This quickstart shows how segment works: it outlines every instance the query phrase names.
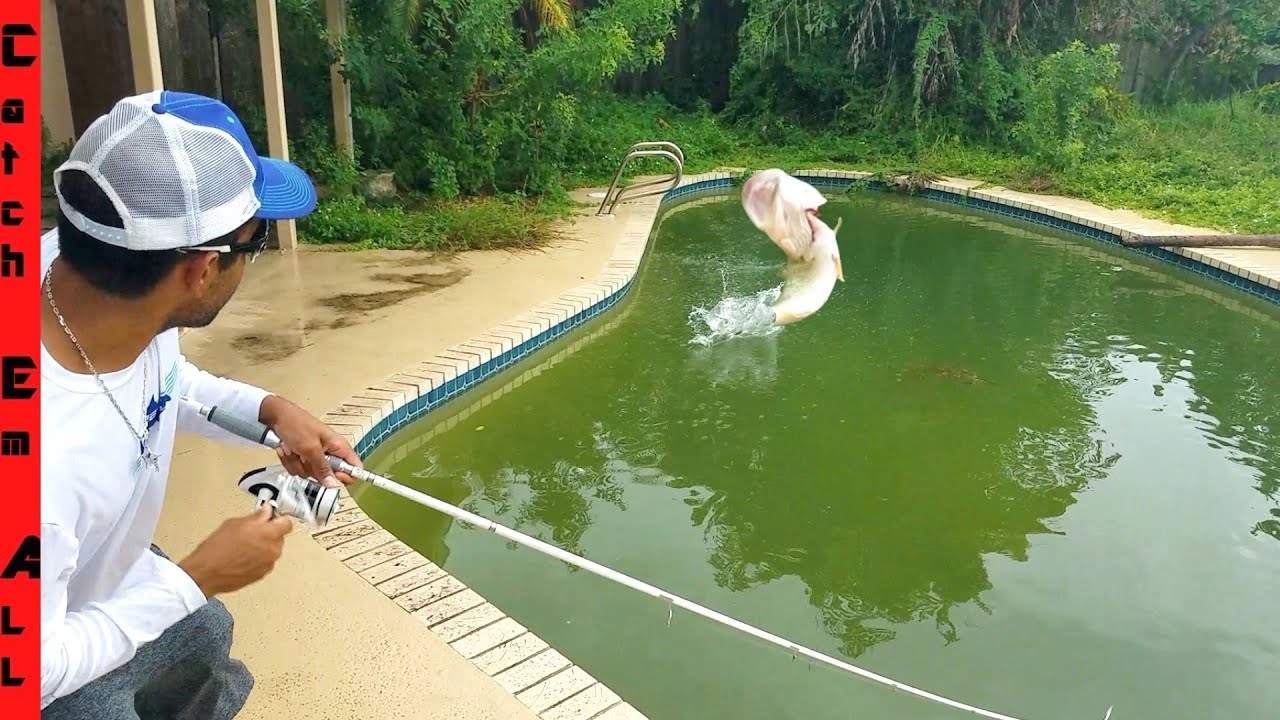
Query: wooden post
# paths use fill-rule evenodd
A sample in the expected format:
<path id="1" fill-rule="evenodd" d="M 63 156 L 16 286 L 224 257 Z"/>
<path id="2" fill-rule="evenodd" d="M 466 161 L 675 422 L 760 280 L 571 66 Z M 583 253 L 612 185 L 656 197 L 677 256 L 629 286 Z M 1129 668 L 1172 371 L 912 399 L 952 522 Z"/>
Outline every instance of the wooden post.
<path id="1" fill-rule="evenodd" d="M 354 144 L 350 87 L 349 83 L 342 74 L 345 64 L 345 58 L 340 56 L 330 68 L 332 105 L 335 131 L 335 141 L 338 149 L 345 153 L 349 160 L 354 161 Z M 326 0 L 326 13 L 331 42 L 339 42 L 346 36 L 346 0 Z"/>
<path id="2" fill-rule="evenodd" d="M 270 157 L 283 160 L 289 159 L 279 38 L 275 0 L 256 0 L 257 17 L 264 96 Z M 290 220 L 277 222 L 277 226 L 280 249 L 290 251 L 296 250 L 297 244 L 296 222 Z"/>
<path id="3" fill-rule="evenodd" d="M 119 100 L 137 92 L 132 54 L 129 11 L 125 0 L 53 0 L 58 22 L 47 31 L 56 31 L 61 48 L 71 114 L 73 134 L 78 137 L 100 116 L 110 111 Z"/>
<path id="4" fill-rule="evenodd" d="M 41 11 L 41 114 L 50 132 L 52 142 L 56 144 L 75 141 L 76 137 L 72 113 L 70 96 L 57 7 L 52 0 L 42 0 Z"/>
<path id="5" fill-rule="evenodd" d="M 135 93 L 144 93 L 163 89 L 163 77 L 161 66 L 154 0 L 126 0 L 126 13 L 135 89 Z"/>

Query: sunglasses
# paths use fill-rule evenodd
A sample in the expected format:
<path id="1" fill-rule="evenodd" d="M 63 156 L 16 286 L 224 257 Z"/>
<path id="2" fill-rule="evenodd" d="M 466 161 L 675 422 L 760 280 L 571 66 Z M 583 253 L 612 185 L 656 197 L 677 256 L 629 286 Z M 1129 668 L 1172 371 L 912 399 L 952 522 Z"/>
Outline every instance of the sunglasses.
<path id="1" fill-rule="evenodd" d="M 255 230 L 248 243 L 241 245 L 202 246 L 187 249 L 183 252 L 214 252 L 235 254 L 236 253 L 244 253 L 249 254 L 249 264 L 253 263 L 267 247 L 269 240 L 271 223 L 263 219 Z"/>

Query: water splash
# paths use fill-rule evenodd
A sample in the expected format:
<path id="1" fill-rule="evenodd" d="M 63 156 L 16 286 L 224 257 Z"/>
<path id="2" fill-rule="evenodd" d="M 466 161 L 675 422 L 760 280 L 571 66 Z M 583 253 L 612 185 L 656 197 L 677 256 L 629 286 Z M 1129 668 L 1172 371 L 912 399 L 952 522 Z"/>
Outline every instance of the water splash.
<path id="1" fill-rule="evenodd" d="M 778 337 L 774 334 L 763 337 L 741 337 L 734 342 L 721 344 L 714 347 L 695 347 L 689 352 L 688 366 L 691 371 L 704 377 L 709 387 L 734 386 L 747 387 L 759 390 L 774 385 L 778 376 Z"/>
<path id="2" fill-rule="evenodd" d="M 774 311 L 772 306 L 781 294 L 782 285 L 748 296 L 727 296 L 710 309 L 698 306 L 690 311 L 688 321 L 695 334 L 689 344 L 707 346 L 736 337 L 766 337 L 781 330 L 774 325 Z"/>

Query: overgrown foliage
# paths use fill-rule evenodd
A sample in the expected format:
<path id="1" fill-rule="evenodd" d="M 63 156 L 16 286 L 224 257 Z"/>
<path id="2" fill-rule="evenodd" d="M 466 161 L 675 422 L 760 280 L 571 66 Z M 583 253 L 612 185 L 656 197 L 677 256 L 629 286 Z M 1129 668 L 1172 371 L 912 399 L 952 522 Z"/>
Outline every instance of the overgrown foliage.
<path id="1" fill-rule="evenodd" d="M 318 244 L 349 246 L 354 249 L 378 248 L 427 250 L 448 252 L 502 248 L 531 248 L 540 246 L 556 236 L 554 224 L 571 206 L 562 194 L 546 194 L 533 199 L 511 194 L 472 197 L 464 199 L 434 198 L 421 193 L 411 193 L 394 201 L 371 202 L 362 194 L 363 178 L 356 165 L 327 144 L 317 141 L 303 145 L 307 150 L 296 159 L 309 170 L 324 192 L 324 199 L 315 212 L 300 221 L 299 230 L 306 241 Z"/>
<path id="2" fill-rule="evenodd" d="M 1085 155 L 1087 142 L 1097 142 L 1111 131 L 1116 99 L 1110 85 L 1120 70 L 1115 58 L 1117 47 L 1110 44 L 1092 53 L 1081 41 L 1074 41 L 1067 48 L 1049 55 L 1040 61 L 1028 84 L 1023 117 L 1012 127 L 1013 136 L 1034 161 L 1047 170 L 1074 167 Z"/>
<path id="3" fill-rule="evenodd" d="M 279 0 L 288 102 L 296 155 L 326 186 L 325 206 L 302 227 L 312 242 L 362 242 L 366 245 L 465 248 L 546 238 L 550 221 L 565 211 L 564 188 L 607 181 L 626 147 L 639 140 L 672 139 L 686 151 L 689 173 L 720 166 L 815 165 L 959 175 L 1150 211 L 1163 217 L 1235 231 L 1276 231 L 1280 135 L 1280 4 L 1272 0 L 1013 0 L 1004 3 L 957 0 L 349 0 L 348 34 L 329 38 L 321 0 Z M 354 124 L 359 154 L 354 167 L 331 151 L 329 63 L 342 56 L 355 100 Z M 403 197 L 391 206 L 372 206 L 361 197 L 359 167 L 393 170 Z M 248 2 L 209 0 L 219 28 L 254 26 Z M 659 162 L 640 162 L 633 172 L 662 171 Z M 252 109 L 257 103 L 247 96 L 231 100 Z"/>
<path id="4" fill-rule="evenodd" d="M 480 197 L 459 201 L 422 200 L 407 205 L 371 206 L 360 196 L 344 196 L 324 203 L 316 211 L 301 222 L 300 229 L 307 241 L 319 244 L 340 244 L 355 249 L 407 249 L 449 252 L 472 250 L 537 248 L 556 236 L 553 223 L 563 213 L 563 206 L 545 201 L 534 201 L 513 197 Z"/>
<path id="5" fill-rule="evenodd" d="M 419 12 L 413 25 L 403 24 L 404 2 L 353 0 L 348 36 L 342 46 L 355 96 L 361 99 L 355 111 L 356 136 L 367 164 L 392 169 L 405 186 L 445 198 L 501 191 L 542 194 L 561 187 L 562 160 L 574 153 L 581 100 L 606 90 L 607 81 L 620 71 L 641 69 L 663 59 L 663 39 L 670 34 L 678 0 L 615 0 L 581 12 L 569 22 L 563 5 L 549 5 L 530 14 L 520 0 L 415 0 Z M 326 59 L 318 57 L 308 73 L 327 79 Z"/>

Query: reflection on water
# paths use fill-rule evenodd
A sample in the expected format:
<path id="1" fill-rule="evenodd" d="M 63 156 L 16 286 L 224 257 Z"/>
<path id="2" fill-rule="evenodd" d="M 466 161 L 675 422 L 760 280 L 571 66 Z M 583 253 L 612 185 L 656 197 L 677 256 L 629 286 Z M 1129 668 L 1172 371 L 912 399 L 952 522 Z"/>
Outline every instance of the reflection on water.
<path id="1" fill-rule="evenodd" d="M 1263 718 L 1280 702 L 1280 629 L 1272 610 L 1280 591 L 1280 315 L 1273 308 L 1063 236 L 899 198 L 873 196 L 826 205 L 860 233 L 841 236 L 846 277 L 823 312 L 783 333 L 691 345 L 687 312 L 771 283 L 773 246 L 753 233 L 734 200 L 668 217 L 624 322 L 395 463 L 370 459 L 423 487 L 464 496 L 468 508 L 784 636 L 933 691 L 1013 714 L 1039 718 L 1099 717 L 1108 705 L 1129 718 Z M 953 717 L 802 664 L 691 620 L 665 630 L 665 613 L 628 592 L 477 533 L 451 533 L 450 569 L 657 720 L 727 718 Z M 448 525 L 390 496 L 370 492 L 360 501 L 377 520 L 429 555 L 441 548 Z"/>

